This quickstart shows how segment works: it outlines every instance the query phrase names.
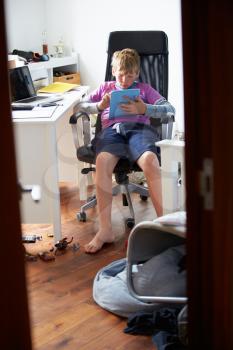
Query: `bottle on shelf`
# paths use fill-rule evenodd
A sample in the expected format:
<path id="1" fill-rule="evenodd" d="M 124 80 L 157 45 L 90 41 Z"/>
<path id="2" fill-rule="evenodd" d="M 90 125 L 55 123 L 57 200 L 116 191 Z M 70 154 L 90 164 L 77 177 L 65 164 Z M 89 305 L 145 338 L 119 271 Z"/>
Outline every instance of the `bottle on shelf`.
<path id="1" fill-rule="evenodd" d="M 64 55 L 64 44 L 63 37 L 60 37 L 57 47 L 58 58 L 59 57 L 63 57 Z"/>
<path id="2" fill-rule="evenodd" d="M 47 37 L 47 33 L 48 32 L 44 31 L 42 33 L 42 50 L 44 55 L 47 55 L 48 53 L 48 48 Z"/>

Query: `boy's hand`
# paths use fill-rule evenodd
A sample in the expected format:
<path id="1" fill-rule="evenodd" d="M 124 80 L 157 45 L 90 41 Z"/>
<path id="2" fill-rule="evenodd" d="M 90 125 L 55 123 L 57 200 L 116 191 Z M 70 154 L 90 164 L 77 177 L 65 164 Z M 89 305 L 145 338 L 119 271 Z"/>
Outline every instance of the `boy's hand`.
<path id="1" fill-rule="evenodd" d="M 109 107 L 110 103 L 110 96 L 109 94 L 105 94 L 102 99 L 97 105 L 99 110 L 101 110 L 101 111 Z"/>
<path id="2" fill-rule="evenodd" d="M 135 98 L 135 100 L 134 101 L 129 98 L 126 95 L 125 98 L 127 101 L 127 103 L 124 103 L 120 105 L 120 108 L 124 111 L 130 114 L 137 114 L 141 115 L 145 114 L 147 108 L 146 105 L 140 97 Z"/>

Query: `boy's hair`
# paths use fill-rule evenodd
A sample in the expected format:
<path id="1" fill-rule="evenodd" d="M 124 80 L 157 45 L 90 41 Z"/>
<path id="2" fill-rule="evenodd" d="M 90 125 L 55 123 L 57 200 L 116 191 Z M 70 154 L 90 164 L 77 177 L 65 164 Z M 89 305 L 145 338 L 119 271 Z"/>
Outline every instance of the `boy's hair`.
<path id="1" fill-rule="evenodd" d="M 137 52 L 137 51 L 133 49 L 126 48 L 120 51 L 115 51 L 113 55 L 111 64 L 114 69 L 118 69 L 121 71 L 130 73 L 135 72 L 139 73 L 140 67 L 140 57 Z"/>

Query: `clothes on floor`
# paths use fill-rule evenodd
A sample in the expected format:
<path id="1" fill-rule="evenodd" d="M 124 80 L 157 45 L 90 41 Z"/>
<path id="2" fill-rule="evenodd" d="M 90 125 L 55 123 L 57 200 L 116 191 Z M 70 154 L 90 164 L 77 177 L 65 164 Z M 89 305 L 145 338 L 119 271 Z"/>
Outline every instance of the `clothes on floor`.
<path id="1" fill-rule="evenodd" d="M 153 293 L 152 295 L 167 296 L 186 296 L 186 270 L 180 271 L 179 263 L 185 254 L 185 245 L 180 246 L 172 247 L 168 249 L 144 263 L 143 265 L 137 266 L 137 272 L 134 273 L 133 278 L 135 290 L 141 295 L 147 295 Z M 127 318 L 139 311 L 150 312 L 169 305 L 158 303 L 148 303 L 140 301 L 131 295 L 127 287 L 126 268 L 126 259 L 124 258 L 113 262 L 100 270 L 95 277 L 93 285 L 93 297 L 97 304 L 109 311 L 117 315 Z"/>

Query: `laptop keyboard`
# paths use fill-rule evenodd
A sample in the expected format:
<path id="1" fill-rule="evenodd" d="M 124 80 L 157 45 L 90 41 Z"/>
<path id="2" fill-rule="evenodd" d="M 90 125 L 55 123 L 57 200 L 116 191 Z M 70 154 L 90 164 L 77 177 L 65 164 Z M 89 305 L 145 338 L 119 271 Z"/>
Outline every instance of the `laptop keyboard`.
<path id="1" fill-rule="evenodd" d="M 43 96 L 33 96 L 35 97 L 30 97 L 16 102 L 33 102 L 38 100 L 45 99 L 45 97 Z"/>

